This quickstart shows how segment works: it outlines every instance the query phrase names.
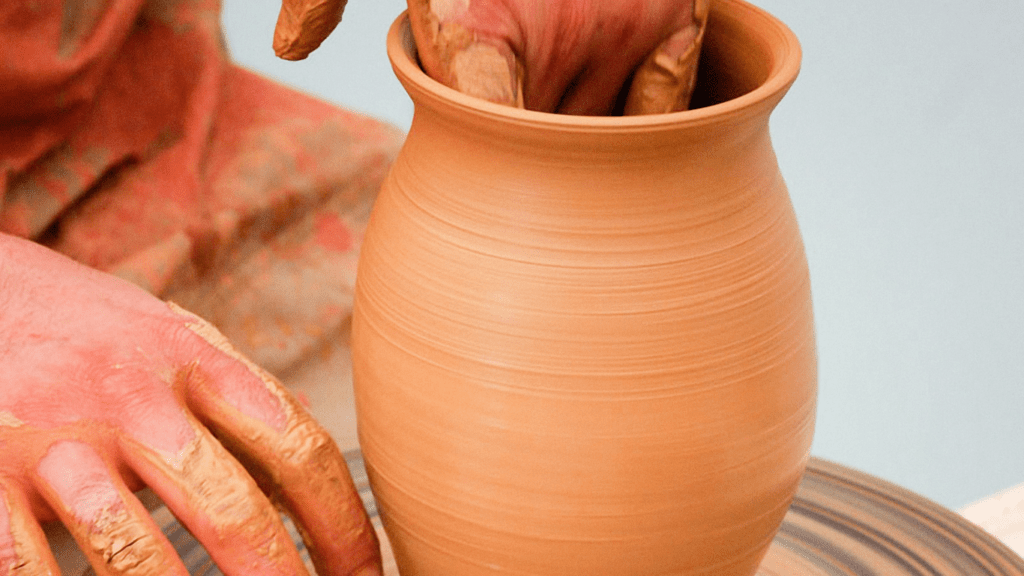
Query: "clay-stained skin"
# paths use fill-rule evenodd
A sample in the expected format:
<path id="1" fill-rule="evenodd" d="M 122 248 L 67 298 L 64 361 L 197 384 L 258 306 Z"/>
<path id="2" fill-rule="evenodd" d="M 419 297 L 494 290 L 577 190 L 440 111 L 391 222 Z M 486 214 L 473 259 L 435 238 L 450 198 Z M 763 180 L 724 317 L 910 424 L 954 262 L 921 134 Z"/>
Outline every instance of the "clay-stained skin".
<path id="1" fill-rule="evenodd" d="M 0 576 L 7 576 L 14 571 L 14 567 L 19 563 L 19 558 L 23 557 L 23 553 L 20 551 L 11 526 L 10 511 L 11 507 L 6 490 L 0 485 Z"/>
<path id="2" fill-rule="evenodd" d="M 249 451 L 259 446 L 272 446 L 274 450 L 267 450 L 264 456 L 270 464 L 266 468 L 274 477 L 275 487 L 280 488 L 284 481 L 279 477 L 280 471 L 292 467 L 316 463 L 324 477 L 303 478 L 303 482 L 322 481 L 328 484 L 347 482 L 348 472 L 340 466 L 332 465 L 333 460 L 328 456 L 337 449 L 330 437 L 292 397 L 286 393 L 273 377 L 235 350 L 223 335 L 210 324 L 173 304 L 169 303 L 173 310 L 192 319 L 187 324 L 188 328 L 219 350 L 239 362 L 263 383 L 272 400 L 273 410 L 266 410 L 267 402 L 260 403 L 261 409 L 254 409 L 252 405 L 228 398 L 234 408 L 246 416 L 266 425 L 269 429 L 241 421 L 235 424 L 248 430 Z"/>
<path id="3" fill-rule="evenodd" d="M 436 17 L 439 21 L 448 21 L 460 17 L 468 11 L 470 4 L 470 0 L 429 0 L 430 10 Z"/>
<path id="4" fill-rule="evenodd" d="M 0 411 L 0 427 L 16 428 L 24 425 L 24 422 L 16 417 L 11 413 L 7 411 Z"/>
<path id="5" fill-rule="evenodd" d="M 242 457 L 253 475 L 258 478 L 273 498 L 290 509 L 298 527 L 307 541 L 314 564 L 320 566 L 323 559 L 354 555 L 345 547 L 361 542 L 372 547 L 362 551 L 368 561 L 376 556 L 376 539 L 353 485 L 342 455 L 329 435 L 274 378 L 236 351 L 216 329 L 201 319 L 172 304 L 172 309 L 188 318 L 188 328 L 219 350 L 240 363 L 262 384 L 261 394 L 268 394 L 273 402 L 261 401 L 260 406 L 275 406 L 275 411 L 254 410 L 253 405 L 230 398 L 230 391 L 211 392 L 210 388 L 219 385 L 203 371 L 203 364 L 194 364 L 179 376 L 205 406 L 204 411 L 212 421 L 211 425 L 224 444 Z M 184 471 L 190 461 L 202 463 L 204 458 L 189 454 L 185 459 Z M 202 476 L 190 473 L 191 481 L 199 481 Z M 322 514 L 322 510 L 331 510 L 331 515 Z"/>
<path id="6" fill-rule="evenodd" d="M 68 526 L 88 556 L 99 559 L 106 568 L 106 574 L 121 576 L 155 576 L 166 572 L 168 560 L 167 547 L 156 541 L 150 526 L 132 514 L 122 499 L 123 495 L 111 480 L 108 467 L 90 446 L 74 441 L 63 441 L 52 445 L 38 465 L 37 470 L 71 515 Z"/>
<path id="7" fill-rule="evenodd" d="M 668 38 L 648 57 L 635 74 L 628 95 L 624 113 L 630 115 L 666 113 L 688 109 L 697 78 L 698 64 L 711 0 L 695 0 L 692 24 Z"/>
<path id="8" fill-rule="evenodd" d="M 491 101 L 523 108 L 522 81 L 521 65 L 510 54 L 504 53 L 495 46 L 481 43 L 476 43 L 468 46 L 453 56 L 450 69 L 453 82 L 453 87 L 466 94 Z"/>
<path id="9" fill-rule="evenodd" d="M 272 376 L 236 350 L 224 336 L 210 323 L 169 301 L 169 308 L 186 319 L 186 327 L 218 350 L 241 364 L 264 384 L 265 389 L 254 393 L 251 387 L 239 385 L 228 385 L 220 388 L 219 392 L 237 409 L 248 416 L 257 419 L 278 431 L 283 431 L 289 418 L 283 410 L 278 388 L 280 386 Z"/>
<path id="10" fill-rule="evenodd" d="M 24 499 L 8 489 L 0 481 L 0 576 L 59 576 L 60 572 L 55 563 L 44 535 L 32 516 Z"/>
<path id="11" fill-rule="evenodd" d="M 185 505 L 189 510 L 202 512 L 214 531 L 213 536 L 221 543 L 232 541 L 246 543 L 238 549 L 251 552 L 253 557 L 247 560 L 283 573 L 306 574 L 305 570 L 274 509 L 268 506 L 260 506 L 264 496 L 248 475 L 211 436 L 197 430 L 196 437 L 184 451 L 179 463 L 171 463 L 145 450 L 140 451 L 147 460 L 158 469 L 176 486 L 184 487 L 183 496 Z"/>
<path id="12" fill-rule="evenodd" d="M 523 65 L 508 45 L 496 40 L 489 42 L 457 20 L 466 15 L 470 7 L 470 0 L 415 0 L 409 4 L 412 27 L 418 45 L 423 47 L 421 55 L 425 69 L 438 81 L 463 93 L 497 103 L 523 108 L 524 104 L 523 95 Z"/>
<path id="13" fill-rule="evenodd" d="M 376 539 L 355 490 L 343 458 L 334 441 L 307 413 L 294 403 L 289 403 L 289 428 L 276 449 L 280 464 L 271 466 L 284 472 L 275 482 L 278 491 L 287 485 L 294 493 L 280 495 L 288 504 L 317 503 L 321 509 L 332 511 L 329 518 L 296 515 L 297 525 L 307 541 L 312 534 L 327 535 L 337 546 L 365 539 L 375 545 Z M 325 555 L 319 546 L 311 546 L 310 553 L 315 565 L 321 566 Z"/>
<path id="14" fill-rule="evenodd" d="M 76 441 L 62 441 L 52 445 L 37 466 L 38 473 L 49 485 L 78 521 L 95 526 L 103 516 L 117 512 L 122 506 L 120 495 L 110 479 L 107 466 L 90 446 Z"/>
<path id="15" fill-rule="evenodd" d="M 165 570 L 167 559 L 161 552 L 160 546 L 154 543 L 155 537 L 142 523 L 132 519 L 126 510 L 115 511 L 104 510 L 95 522 L 95 531 L 88 534 L 88 547 L 101 558 L 111 574 L 121 575 L 144 576 L 163 574 Z"/>

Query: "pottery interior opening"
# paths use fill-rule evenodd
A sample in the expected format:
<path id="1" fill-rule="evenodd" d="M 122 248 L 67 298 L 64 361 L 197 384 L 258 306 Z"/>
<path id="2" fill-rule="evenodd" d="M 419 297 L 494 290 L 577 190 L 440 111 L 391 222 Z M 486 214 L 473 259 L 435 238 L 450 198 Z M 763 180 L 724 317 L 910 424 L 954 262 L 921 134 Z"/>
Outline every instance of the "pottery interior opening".
<path id="1" fill-rule="evenodd" d="M 740 25 L 736 19 L 723 17 L 720 11 L 711 10 L 697 72 L 697 81 L 689 109 L 696 109 L 726 102 L 749 93 L 766 83 L 776 67 L 776 56 L 762 38 L 757 36 L 757 31 Z"/>
<path id="2" fill-rule="evenodd" d="M 787 58 L 799 59 L 798 49 L 791 53 L 779 51 L 778 37 L 780 24 L 767 14 L 749 11 L 750 6 L 743 2 L 720 0 L 712 4 L 699 64 L 697 81 L 690 105 L 691 110 L 722 104 L 753 92 L 781 73 Z M 404 51 L 411 61 L 419 65 L 417 53 L 407 19 L 403 18 L 401 34 Z M 784 49 L 793 48 L 782 42 Z"/>

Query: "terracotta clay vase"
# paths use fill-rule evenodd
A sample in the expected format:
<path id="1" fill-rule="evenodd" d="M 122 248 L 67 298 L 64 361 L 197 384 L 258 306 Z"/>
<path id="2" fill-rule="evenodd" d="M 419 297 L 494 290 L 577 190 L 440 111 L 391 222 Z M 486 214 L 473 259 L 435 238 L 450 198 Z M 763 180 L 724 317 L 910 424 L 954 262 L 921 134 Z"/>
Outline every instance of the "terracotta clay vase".
<path id="1" fill-rule="evenodd" d="M 387 44 L 395 71 L 415 103 L 415 116 L 405 144 L 375 205 L 359 264 L 352 340 L 359 434 L 374 492 L 401 571 L 405 576 L 501 574 L 564 575 L 754 574 L 787 510 L 809 458 L 816 394 L 816 361 L 807 265 L 796 221 L 769 139 L 768 116 L 797 76 L 801 51 L 791 31 L 768 14 L 739 0 L 715 0 L 711 13 L 693 111 L 642 117 L 575 117 L 512 109 L 464 96 L 430 80 L 418 67 L 404 17 L 392 27 Z"/>

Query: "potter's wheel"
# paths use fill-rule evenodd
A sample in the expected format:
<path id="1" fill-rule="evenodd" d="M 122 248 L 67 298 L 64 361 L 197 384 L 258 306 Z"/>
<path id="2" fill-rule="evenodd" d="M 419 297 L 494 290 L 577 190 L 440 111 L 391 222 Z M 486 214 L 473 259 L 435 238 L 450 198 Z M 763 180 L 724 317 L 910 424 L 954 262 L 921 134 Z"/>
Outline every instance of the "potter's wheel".
<path id="1" fill-rule="evenodd" d="M 1024 576 L 1024 561 L 995 539 L 960 516 L 936 504 L 887 482 L 826 461 L 812 459 L 793 504 L 757 576 L 829 576 L 833 575 L 878 576 L 988 576 Z M 153 514 L 185 561 L 193 575 L 218 576 L 222 573 L 211 563 L 203 550 L 164 508 Z M 380 533 L 380 528 L 360 453 L 355 451 L 345 454 L 356 483 Z M 385 550 L 385 573 L 389 576 L 398 576 L 386 540 L 382 538 Z"/>
<path id="2" fill-rule="evenodd" d="M 812 458 L 798 493 L 757 576 L 877 575 L 884 576 L 1024 575 L 1024 561 L 1000 542 L 959 515 L 915 494 L 890 483 L 833 463 Z"/>

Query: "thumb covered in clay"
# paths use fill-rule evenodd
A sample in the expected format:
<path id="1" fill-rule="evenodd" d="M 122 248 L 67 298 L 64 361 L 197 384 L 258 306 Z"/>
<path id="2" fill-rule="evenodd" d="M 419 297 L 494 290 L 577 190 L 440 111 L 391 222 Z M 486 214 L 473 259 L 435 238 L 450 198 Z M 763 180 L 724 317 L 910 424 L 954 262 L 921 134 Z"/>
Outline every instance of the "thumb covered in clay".
<path id="1" fill-rule="evenodd" d="M 423 70 L 434 79 L 460 92 L 498 103 L 545 112 L 594 115 L 663 113 L 687 109 L 693 90 L 710 0 L 408 0 L 411 27 Z"/>
<path id="2" fill-rule="evenodd" d="M 274 33 L 273 48 L 278 57 L 288 60 L 302 60 L 319 47 L 322 42 L 331 34 L 341 20 L 347 0 L 283 0 Z"/>

